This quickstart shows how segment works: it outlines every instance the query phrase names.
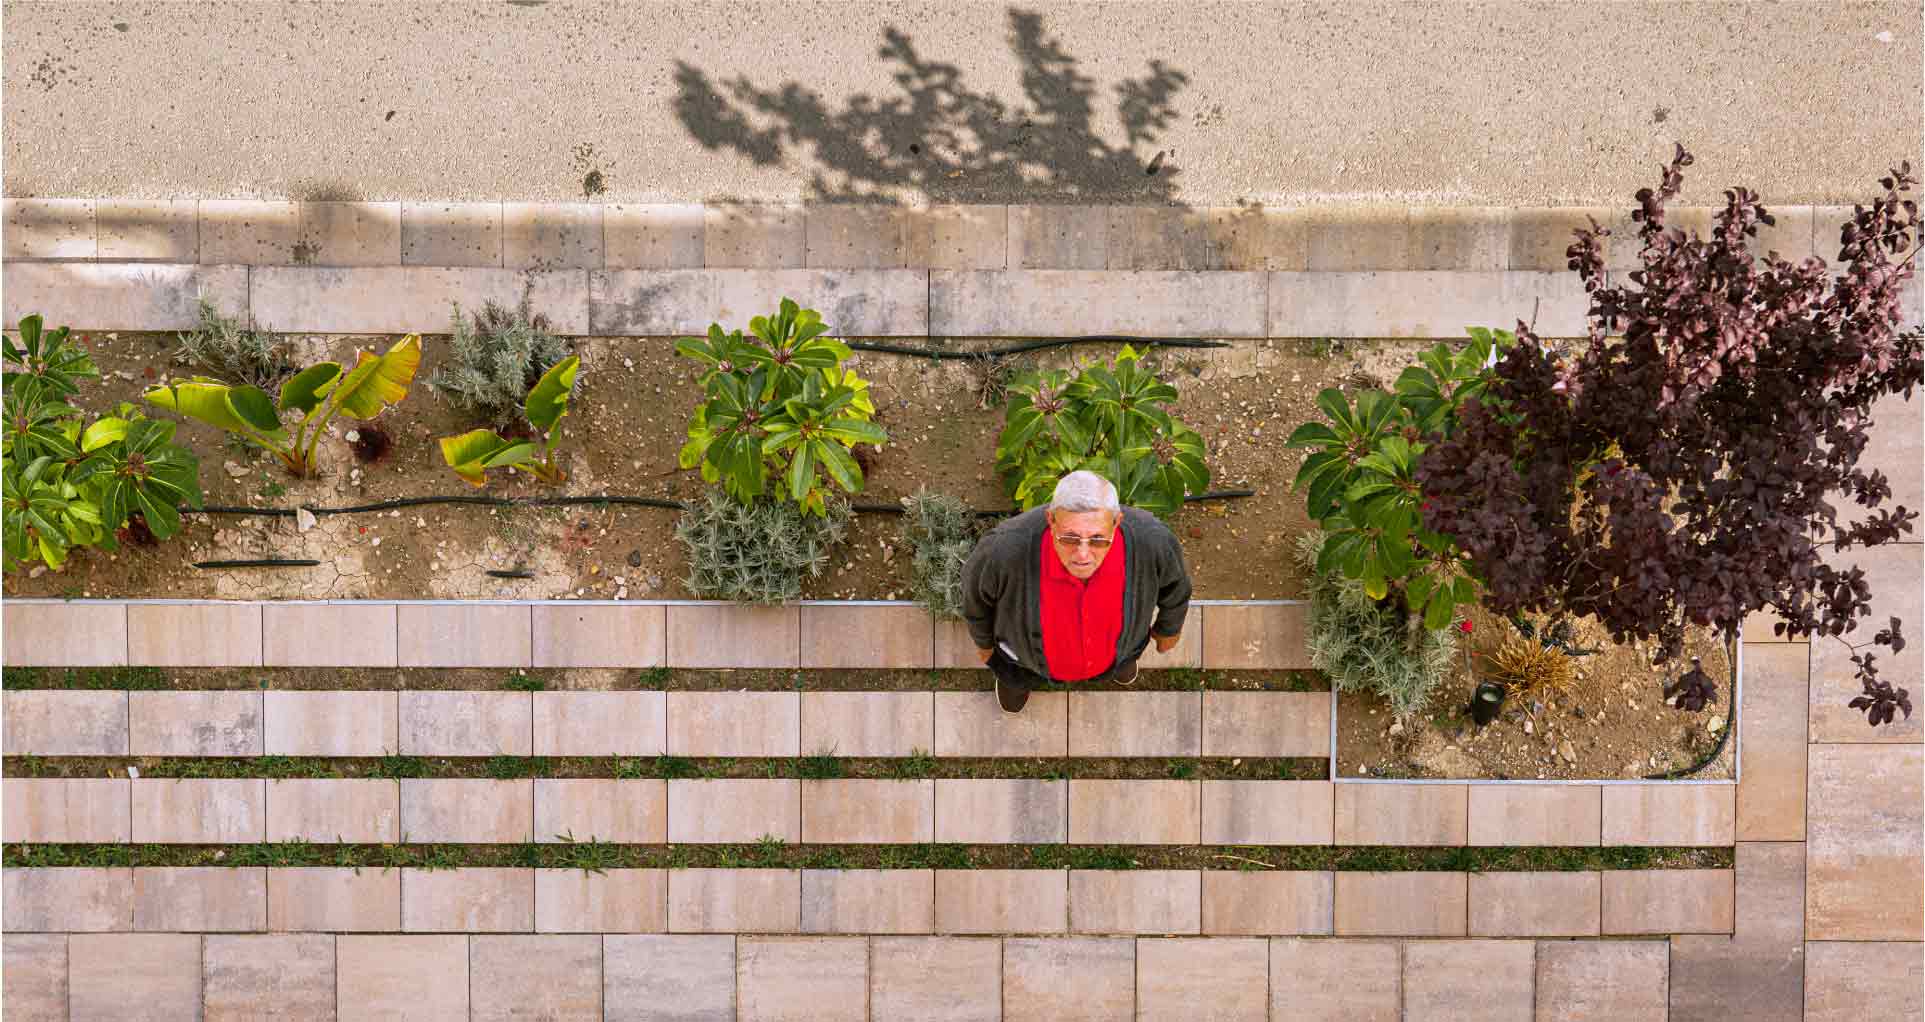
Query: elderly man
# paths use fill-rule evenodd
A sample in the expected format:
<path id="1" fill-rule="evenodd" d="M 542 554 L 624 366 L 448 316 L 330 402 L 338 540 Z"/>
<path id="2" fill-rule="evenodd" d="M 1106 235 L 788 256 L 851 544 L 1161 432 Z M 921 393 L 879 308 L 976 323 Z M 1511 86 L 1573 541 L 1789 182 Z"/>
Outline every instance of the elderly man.
<path id="1" fill-rule="evenodd" d="M 1060 479 L 1050 505 L 1009 518 L 981 540 L 963 567 L 964 616 L 981 657 L 994 673 L 999 701 L 1005 712 L 1020 712 L 1031 691 L 1047 683 L 1108 680 L 1130 685 L 1137 677 L 1137 660 L 1153 638 L 1159 652 L 1176 646 L 1192 590 L 1177 538 L 1155 515 L 1120 506 L 1115 486 L 1094 472 L 1076 471 Z"/>

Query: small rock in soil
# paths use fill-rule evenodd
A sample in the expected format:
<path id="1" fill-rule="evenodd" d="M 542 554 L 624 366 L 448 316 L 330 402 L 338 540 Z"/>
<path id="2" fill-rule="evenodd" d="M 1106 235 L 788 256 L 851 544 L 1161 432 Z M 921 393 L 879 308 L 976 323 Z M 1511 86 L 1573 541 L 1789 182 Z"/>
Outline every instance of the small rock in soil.
<path id="1" fill-rule="evenodd" d="M 1570 741 L 1566 740 L 1559 743 L 1558 754 L 1569 763 L 1575 765 L 1577 761 L 1576 753 L 1573 746 Z"/>
<path id="2" fill-rule="evenodd" d="M 305 533 L 316 525 L 316 516 L 305 508 L 296 508 L 297 531 Z"/>
<path id="3" fill-rule="evenodd" d="M 639 549 L 632 550 L 627 554 L 626 563 L 631 567 L 640 567 L 642 562 L 642 556 Z"/>

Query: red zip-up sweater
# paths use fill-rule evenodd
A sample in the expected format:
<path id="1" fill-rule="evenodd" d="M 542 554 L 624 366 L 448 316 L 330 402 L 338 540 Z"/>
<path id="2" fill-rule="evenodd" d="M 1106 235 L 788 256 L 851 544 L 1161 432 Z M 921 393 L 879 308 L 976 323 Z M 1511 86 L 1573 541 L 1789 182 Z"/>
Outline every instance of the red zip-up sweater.
<path id="1" fill-rule="evenodd" d="M 1102 674 L 1113 665 L 1123 625 L 1123 602 L 1126 566 L 1123 529 L 1119 526 L 1114 532 L 1113 543 L 1104 561 L 1087 581 L 1072 576 L 1053 547 L 1053 538 L 1046 528 L 1041 541 L 1040 612 L 1044 651 L 1051 677 L 1058 681 L 1084 681 Z"/>

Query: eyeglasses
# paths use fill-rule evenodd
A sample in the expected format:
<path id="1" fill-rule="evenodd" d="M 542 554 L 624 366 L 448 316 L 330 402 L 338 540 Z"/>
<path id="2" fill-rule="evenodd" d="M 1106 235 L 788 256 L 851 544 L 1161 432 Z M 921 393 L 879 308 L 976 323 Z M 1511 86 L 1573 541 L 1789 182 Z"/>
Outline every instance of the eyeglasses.
<path id="1" fill-rule="evenodd" d="M 1058 547 L 1067 550 L 1073 550 L 1081 546 L 1087 546 L 1092 552 L 1104 552 L 1112 545 L 1113 539 L 1106 537 L 1086 537 L 1071 535 L 1052 534 L 1054 541 Z"/>

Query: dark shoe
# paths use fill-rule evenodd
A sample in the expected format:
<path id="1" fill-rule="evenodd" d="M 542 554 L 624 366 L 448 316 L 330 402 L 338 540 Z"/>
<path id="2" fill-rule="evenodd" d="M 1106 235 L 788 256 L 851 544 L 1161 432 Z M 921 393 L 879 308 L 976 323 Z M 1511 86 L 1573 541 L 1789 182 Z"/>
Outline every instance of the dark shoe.
<path id="1" fill-rule="evenodd" d="M 1117 684 L 1127 686 L 1133 685 L 1138 679 L 1138 662 L 1133 660 L 1127 664 L 1119 667 L 1113 671 L 1113 679 Z"/>
<path id="2" fill-rule="evenodd" d="M 998 676 L 996 680 L 996 691 L 999 703 L 1002 709 L 1007 712 L 1014 713 L 1021 711 L 1025 705 L 1030 693 L 1028 689 L 1011 685 Z"/>

